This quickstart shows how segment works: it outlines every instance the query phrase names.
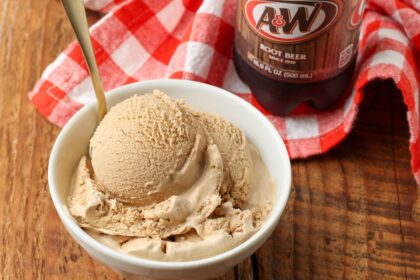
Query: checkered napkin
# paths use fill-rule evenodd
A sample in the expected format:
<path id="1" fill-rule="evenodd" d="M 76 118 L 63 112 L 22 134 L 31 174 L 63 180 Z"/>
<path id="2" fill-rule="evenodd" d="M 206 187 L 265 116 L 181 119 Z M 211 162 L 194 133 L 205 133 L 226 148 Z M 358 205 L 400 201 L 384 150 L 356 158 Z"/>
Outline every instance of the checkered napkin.
<path id="1" fill-rule="evenodd" d="M 238 77 L 232 62 L 232 47 L 234 34 L 235 0 L 87 0 L 85 5 L 90 8 L 107 14 L 91 28 L 92 41 L 105 89 L 109 90 L 131 82 L 160 78 L 174 78 L 195 80 L 215 85 L 237 94 L 255 105 L 249 89 Z M 420 0 L 370 0 L 367 5 L 362 27 L 357 66 L 357 77 L 350 94 L 342 106 L 331 111 L 320 113 L 305 113 L 283 118 L 266 114 L 284 139 L 292 158 L 302 158 L 325 152 L 345 138 L 350 131 L 357 114 L 359 105 L 362 99 L 364 87 L 371 81 L 379 79 L 392 79 L 400 90 L 408 109 L 407 115 L 411 134 L 410 147 L 412 158 L 412 166 L 416 179 L 420 184 L 420 137 L 419 102 Z M 95 98 L 84 60 L 78 44 L 73 42 L 44 72 L 29 96 L 38 111 L 52 122 L 60 126 L 64 125 L 82 106 Z"/>

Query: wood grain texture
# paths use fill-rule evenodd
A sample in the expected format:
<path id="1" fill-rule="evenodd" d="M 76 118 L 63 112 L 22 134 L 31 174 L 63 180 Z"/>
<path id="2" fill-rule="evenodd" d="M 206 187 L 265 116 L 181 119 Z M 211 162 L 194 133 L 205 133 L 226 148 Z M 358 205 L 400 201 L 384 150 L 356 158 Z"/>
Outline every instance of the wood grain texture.
<path id="1" fill-rule="evenodd" d="M 405 110 L 400 97 L 388 83 L 371 86 L 354 131 L 344 142 L 327 154 L 293 162 L 293 191 L 283 218 L 274 233 L 258 252 L 219 279 L 420 279 L 420 223 L 414 221 L 411 208 L 416 196 L 416 187 L 409 164 L 408 133 Z M 119 279 L 116 274 L 91 258 L 73 241 L 60 222 L 48 194 L 47 181 L 47 163 L 51 147 L 59 129 L 37 114 L 28 100 L 27 95 L 42 71 L 74 37 L 59 1 L 0 0 L 0 263 L 1 279 Z M 99 15 L 90 15 L 91 21 L 97 19 Z"/>

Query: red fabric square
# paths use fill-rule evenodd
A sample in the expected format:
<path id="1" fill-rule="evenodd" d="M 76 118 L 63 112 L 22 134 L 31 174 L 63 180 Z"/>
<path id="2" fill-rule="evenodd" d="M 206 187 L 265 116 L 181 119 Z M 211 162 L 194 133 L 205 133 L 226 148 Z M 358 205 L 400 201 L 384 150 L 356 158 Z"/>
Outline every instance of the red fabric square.
<path id="1" fill-rule="evenodd" d="M 156 50 L 153 54 L 152 56 L 166 65 L 168 65 L 173 54 L 177 48 L 180 42 L 179 40 L 174 37 L 170 35 L 166 38 L 166 39 Z"/>
<path id="2" fill-rule="evenodd" d="M 199 8 L 201 5 L 203 0 L 183 0 L 185 7 L 189 10 L 193 12 L 196 12 Z"/>
<path id="3" fill-rule="evenodd" d="M 332 130 L 320 137 L 320 143 L 321 151 L 323 152 L 327 151 L 332 147 L 333 147 L 335 143 L 339 142 L 343 139 L 344 139 L 347 134 L 345 130 L 344 131 L 344 126 L 341 124 L 336 128 Z"/>
<path id="4" fill-rule="evenodd" d="M 417 141 L 411 144 L 410 147 L 410 148 L 412 155 L 420 155 L 420 142 L 418 138 Z M 416 156 L 412 157 L 412 165 L 414 172 L 418 172 L 416 171 L 420 170 L 420 156 Z"/>
<path id="5" fill-rule="evenodd" d="M 88 72 L 84 59 L 83 55 L 81 51 L 80 46 L 77 42 L 72 42 L 66 51 L 64 53 L 76 63 L 80 65 L 80 66 L 84 71 Z"/>
<path id="6" fill-rule="evenodd" d="M 144 23 L 141 27 L 134 31 L 134 35 L 138 40 L 143 47 L 151 54 L 155 52 L 157 48 L 161 45 L 170 34 L 166 30 L 157 18 L 154 16 L 149 18 L 147 22 Z"/>
<path id="7" fill-rule="evenodd" d="M 141 0 L 146 4 L 147 4 L 150 9 L 155 13 L 156 13 L 159 11 L 173 0 Z"/>
<path id="8" fill-rule="evenodd" d="M 99 42 L 92 38 L 91 37 L 92 47 L 93 47 L 96 60 L 98 67 L 103 64 L 103 63 L 109 59 L 109 55 L 102 46 L 102 45 L 98 43 Z"/>
<path id="9" fill-rule="evenodd" d="M 56 105 L 66 94 L 66 93 L 49 81 L 44 81 L 39 88 L 38 92 L 32 98 L 33 103 L 41 114 L 47 117 L 51 114 Z"/>
<path id="10" fill-rule="evenodd" d="M 123 86 L 124 85 L 132 83 L 137 82 L 137 80 L 131 77 L 127 77 L 127 79 L 123 82 Z"/>
<path id="11" fill-rule="evenodd" d="M 402 73 L 400 79 L 399 83 L 397 85 L 398 88 L 402 90 L 403 94 L 403 98 L 405 103 L 410 111 L 415 110 L 414 93 L 413 88 L 412 88 L 410 80 L 407 77 L 407 76 Z"/>
<path id="12" fill-rule="evenodd" d="M 180 71 L 178 71 L 171 74 L 170 78 L 177 79 L 184 79 L 196 81 L 206 83 L 207 81 L 203 78 L 199 76 L 192 73 Z"/>
<path id="13" fill-rule="evenodd" d="M 132 1 L 127 4 L 122 6 L 122 8 L 116 10 L 114 16 L 128 28 L 131 32 L 135 32 L 140 26 L 154 15 L 153 11 L 142 1 Z"/>
<path id="14" fill-rule="evenodd" d="M 230 25 L 223 21 L 220 21 L 219 31 L 218 34 L 217 39 L 214 46 L 217 51 L 225 56 L 229 58 L 232 56 L 232 50 L 234 34 L 234 27 Z"/>

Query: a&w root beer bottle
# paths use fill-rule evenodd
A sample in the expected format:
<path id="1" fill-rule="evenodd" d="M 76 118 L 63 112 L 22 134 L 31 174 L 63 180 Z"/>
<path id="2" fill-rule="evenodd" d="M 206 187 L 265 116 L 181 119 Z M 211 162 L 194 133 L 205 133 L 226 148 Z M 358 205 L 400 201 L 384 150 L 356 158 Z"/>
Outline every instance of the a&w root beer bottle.
<path id="1" fill-rule="evenodd" d="M 352 75 L 355 63 L 361 20 L 365 4 L 363 0 L 237 0 L 237 12 L 234 59 L 236 67 L 240 76 L 250 87 L 257 101 L 270 112 L 277 115 L 286 115 L 298 105 L 304 102 L 308 102 L 317 109 L 326 109 L 335 103 L 343 95 Z"/>

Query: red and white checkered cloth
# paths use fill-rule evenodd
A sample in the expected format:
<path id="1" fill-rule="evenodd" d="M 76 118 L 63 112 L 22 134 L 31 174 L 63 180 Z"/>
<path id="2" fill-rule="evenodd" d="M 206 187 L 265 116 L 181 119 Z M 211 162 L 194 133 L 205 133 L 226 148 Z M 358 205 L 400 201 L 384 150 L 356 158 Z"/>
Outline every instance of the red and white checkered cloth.
<path id="1" fill-rule="evenodd" d="M 91 9 L 99 10 L 107 14 L 91 28 L 92 40 L 105 90 L 110 90 L 118 86 L 137 81 L 160 78 L 172 78 L 189 79 L 209 83 L 226 89 L 255 104 L 248 88 L 238 77 L 232 62 L 232 47 L 234 34 L 235 0 L 86 0 L 86 6 Z M 401 91 L 408 109 L 408 118 L 411 135 L 410 146 L 412 157 L 412 167 L 416 179 L 420 184 L 420 137 L 419 102 L 420 0 L 370 0 L 368 4 L 362 27 L 357 70 L 358 74 L 352 93 L 341 107 L 328 112 L 301 114 L 284 118 L 267 115 L 284 139 L 292 158 L 301 158 L 325 152 L 345 138 L 350 131 L 357 114 L 366 84 L 377 79 L 392 79 Z M 84 60 L 77 43 L 73 42 L 44 72 L 29 96 L 38 111 L 52 122 L 60 126 L 64 125 L 82 106 L 95 98 Z"/>

